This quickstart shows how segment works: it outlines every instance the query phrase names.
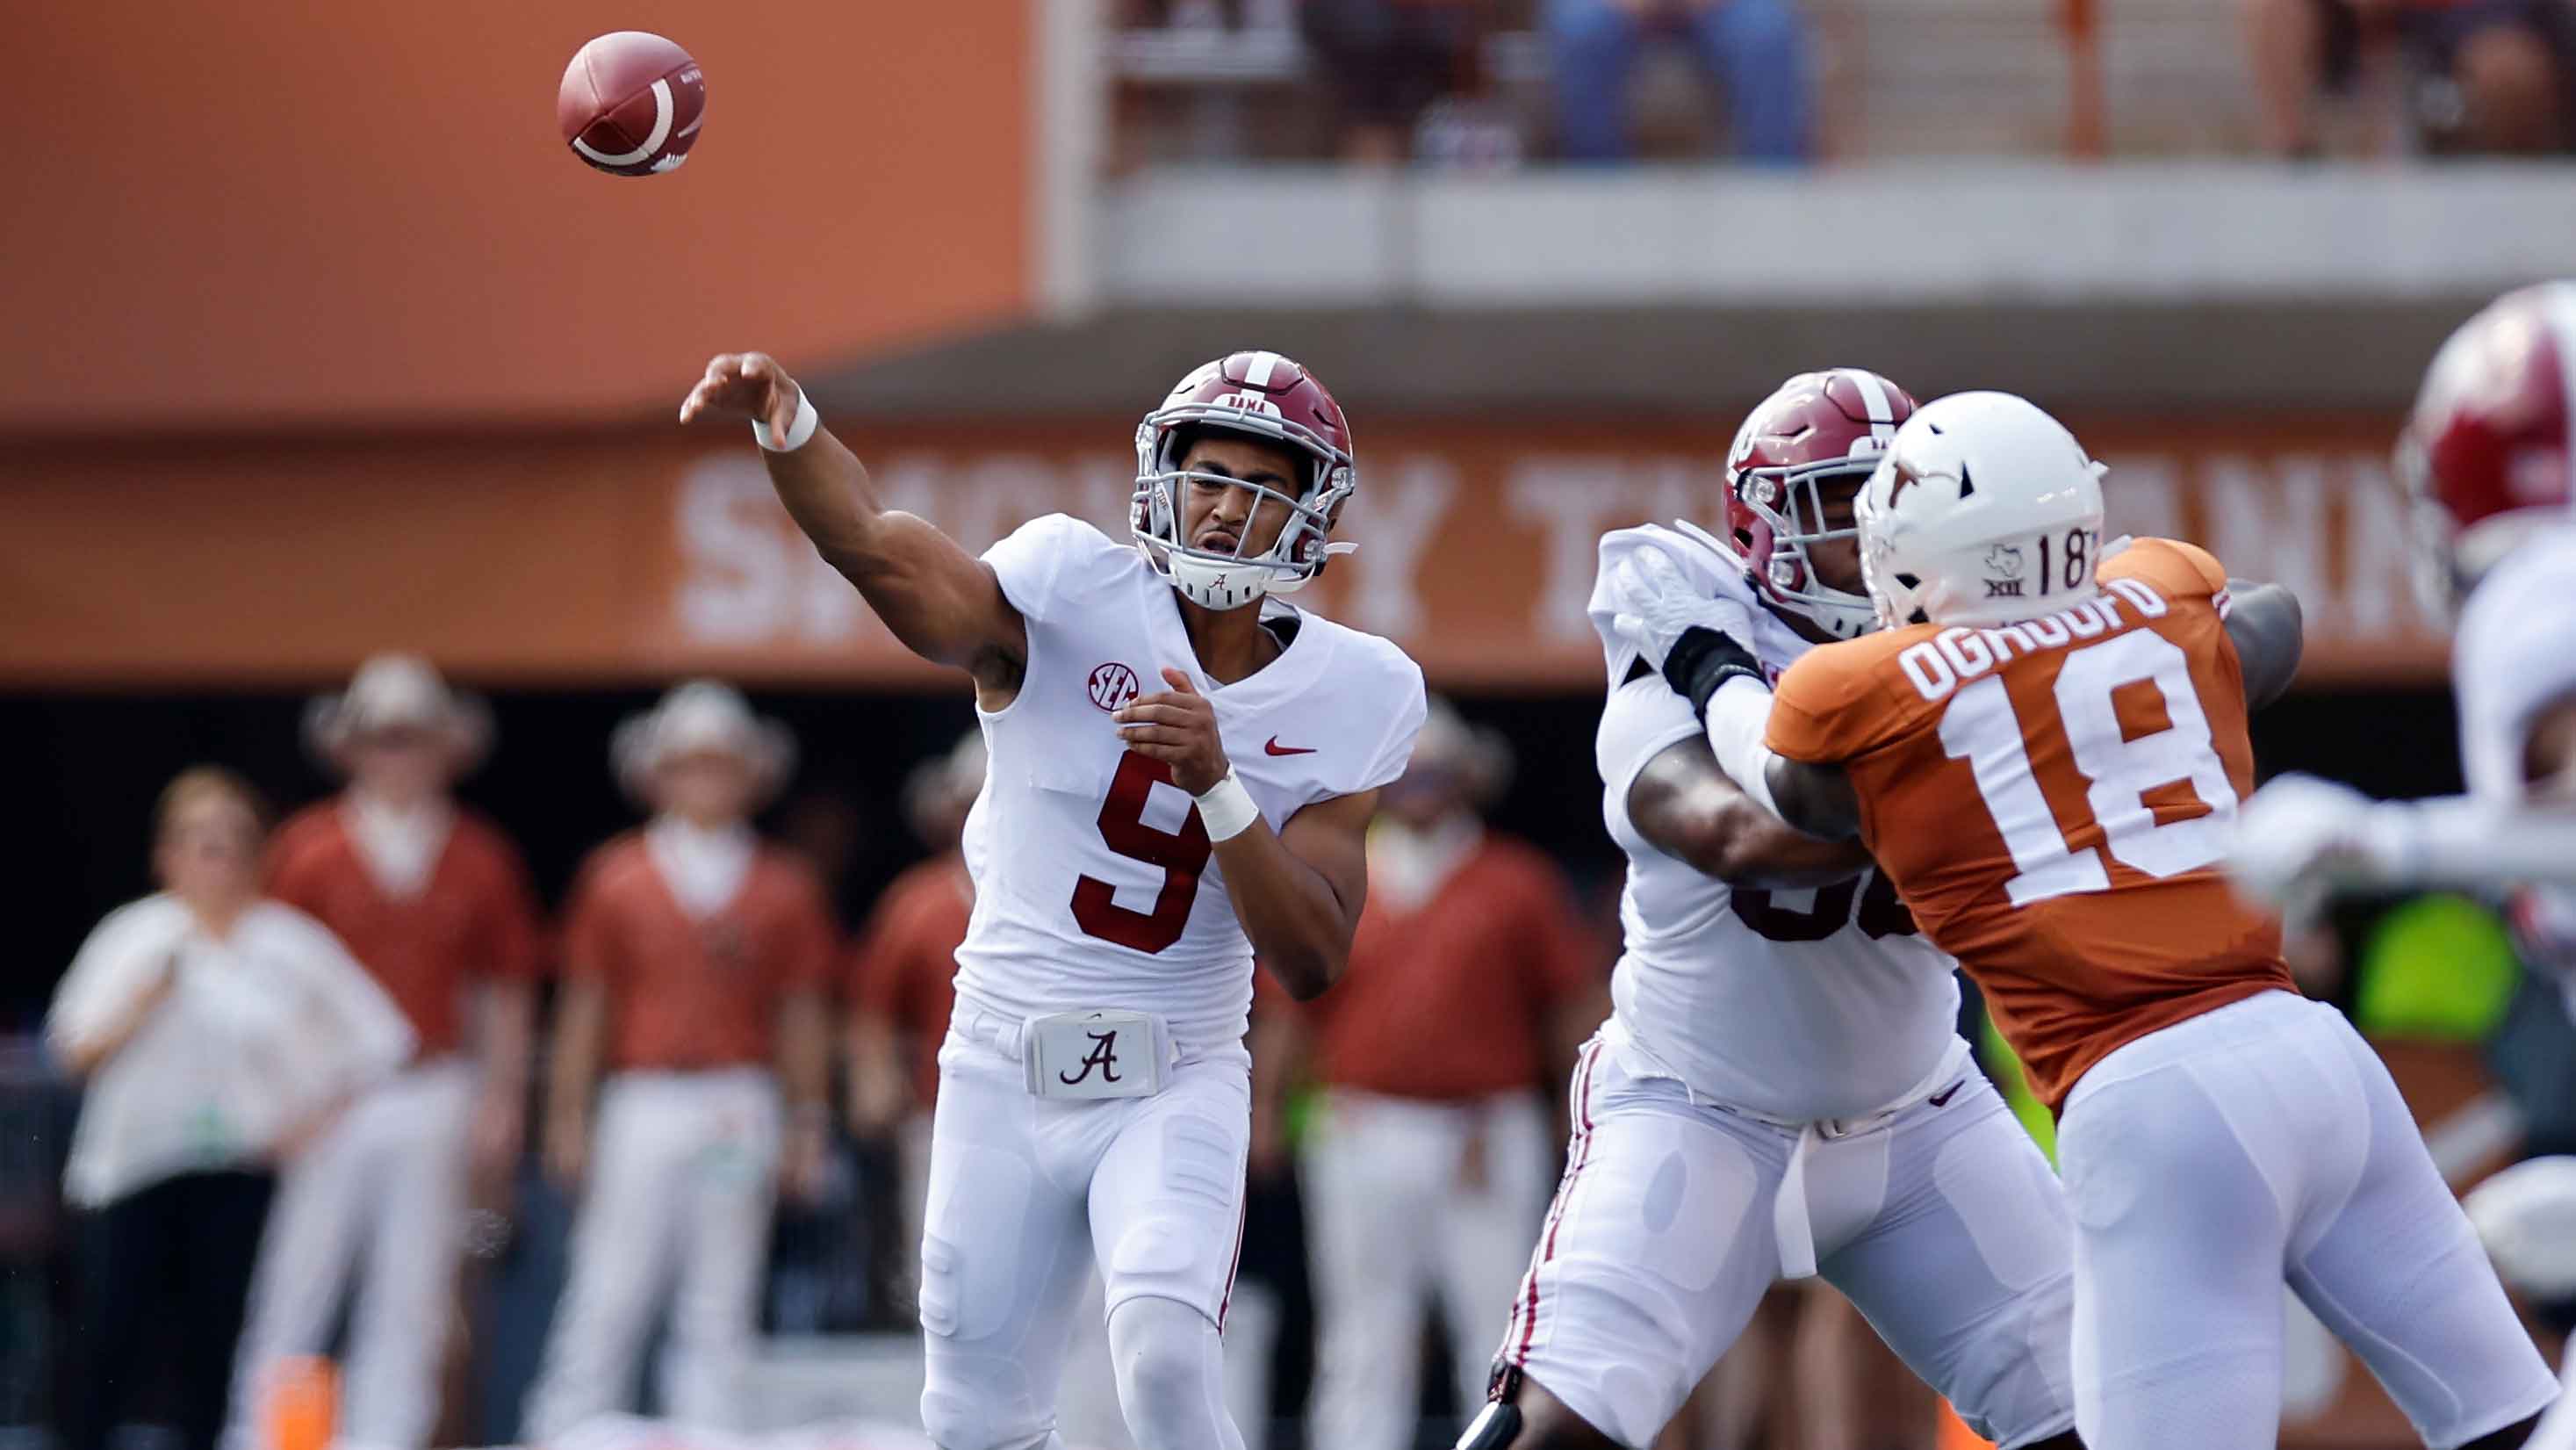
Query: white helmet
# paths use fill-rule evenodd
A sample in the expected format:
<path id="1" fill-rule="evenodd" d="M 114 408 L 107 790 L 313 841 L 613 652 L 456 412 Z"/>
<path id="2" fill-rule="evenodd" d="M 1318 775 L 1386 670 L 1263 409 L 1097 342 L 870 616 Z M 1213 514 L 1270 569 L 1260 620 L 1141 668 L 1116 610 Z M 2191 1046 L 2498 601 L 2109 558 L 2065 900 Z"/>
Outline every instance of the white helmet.
<path id="1" fill-rule="evenodd" d="M 1920 407 L 1900 428 L 1859 496 L 1855 509 L 1864 579 L 1884 625 L 1893 628 L 1921 622 L 1978 626 L 2015 622 L 2063 610 L 2092 597 L 2102 522 L 2101 465 L 2092 461 L 2065 427 L 2026 399 L 1999 392 L 1969 392 L 1944 397 Z"/>

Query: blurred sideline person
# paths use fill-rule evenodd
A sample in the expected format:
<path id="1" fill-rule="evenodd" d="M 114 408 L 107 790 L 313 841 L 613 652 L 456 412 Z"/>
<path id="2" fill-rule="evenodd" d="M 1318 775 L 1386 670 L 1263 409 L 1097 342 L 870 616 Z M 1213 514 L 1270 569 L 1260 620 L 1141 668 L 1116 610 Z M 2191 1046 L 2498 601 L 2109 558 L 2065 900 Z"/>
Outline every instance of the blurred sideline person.
<path id="1" fill-rule="evenodd" d="M 346 777 L 346 790 L 289 818 L 268 855 L 269 892 L 329 926 L 406 1014 L 416 1053 L 401 1072 L 369 1089 L 284 1175 L 263 1246 L 234 1388 L 232 1433 L 258 1425 L 267 1373 L 281 1358 L 324 1354 L 353 1274 L 358 1284 L 341 1381 L 340 1432 L 346 1440 L 383 1450 L 415 1450 L 428 1442 L 437 1416 L 439 1367 L 464 1235 L 469 1182 L 503 1183 L 520 1154 L 539 949 L 538 913 L 518 850 L 489 820 L 456 804 L 449 789 L 489 748 L 489 719 L 480 702 L 457 696 L 427 663 L 406 655 L 369 659 L 343 694 L 316 698 L 307 714 L 307 740 L 319 759 Z"/>
<path id="2" fill-rule="evenodd" d="M 44 1029 L 50 1051 L 85 1087 L 65 1177 L 65 1198 L 80 1215 L 75 1327 L 81 1362 L 63 1415 L 66 1450 L 100 1450 L 148 1377 L 142 1353 L 157 1321 L 171 1323 L 180 1443 L 186 1450 L 212 1450 L 222 1429 L 234 1356 L 276 1170 L 330 1131 L 329 1119 L 349 1097 L 390 1072 L 412 1051 L 413 1037 L 400 1012 L 330 932 L 302 912 L 258 893 L 264 822 L 258 797 L 231 772 L 198 766 L 179 774 L 159 797 L 153 862 L 160 891 L 113 911 L 90 935 L 57 990 Z"/>
<path id="3" fill-rule="evenodd" d="M 925 1427 L 942 1450 L 1055 1444 L 1056 1382 L 1087 1260 L 1103 1274 L 1120 1404 L 1145 1450 L 1234 1450 L 1243 1443 L 1221 1398 L 1221 1336 L 1244 1217 L 1251 1066 L 1243 1045 L 1256 958 L 1299 997 L 1319 995 L 1341 974 L 1366 888 L 1364 834 L 1380 788 L 1400 773 L 1422 716 L 1421 671 L 1397 646 L 1270 597 L 1303 588 L 1349 545 L 1330 537 L 1357 482 L 1347 417 L 1311 371 L 1272 351 L 1238 351 L 1190 371 L 1134 429 L 1138 470 L 1124 539 L 1060 513 L 1028 521 L 978 558 L 916 516 L 884 508 L 865 466 L 821 424 L 813 401 L 764 353 L 718 355 L 682 404 L 680 418 L 750 419 L 774 488 L 798 525 L 908 649 L 970 675 L 991 756 L 987 787 L 966 829 L 978 897 L 956 980 L 957 1012 L 943 1047 L 924 1247 Z"/>
<path id="4" fill-rule="evenodd" d="M 827 1143 L 827 1027 L 819 1000 L 837 948 L 821 884 L 804 860 L 755 836 L 748 817 L 783 785 L 793 766 L 794 742 L 777 723 L 758 718 L 731 686 L 704 680 L 684 683 L 615 732 L 611 756 L 621 783 L 656 813 L 649 825 L 604 844 L 584 864 L 565 915 L 564 984 L 550 1077 L 545 1152 L 552 1177 L 583 1189 L 571 1240 L 571 1267 L 527 1413 L 527 1437 L 546 1442 L 599 1415 L 624 1409 L 656 1311 L 668 1300 L 668 1334 L 658 1384 L 666 1419 L 720 1430 L 740 1426 L 739 1382 L 756 1332 L 760 1278 L 776 1192 L 808 1198 L 818 1182 Z"/>
<path id="5" fill-rule="evenodd" d="M 2504 896 L 2523 957 L 2557 976 L 2576 1011 L 2576 629 L 2567 624 L 2566 602 L 2576 591 L 2576 431 L 2576 283 L 2556 282 L 2509 292 L 2456 329 L 2430 364 L 2398 446 L 2395 471 L 2415 510 L 2416 580 L 2428 615 L 2457 622 L 2452 665 L 2468 794 L 2418 802 L 2374 802 L 2348 787 L 2294 774 L 2271 781 L 2248 802 L 2229 864 L 2242 890 L 2299 918 L 2312 914 L 2331 893 L 2450 886 Z M 2551 1229 L 2576 1226 L 2576 1162 L 2523 1165 L 2472 1193 L 2466 1206 L 2508 1282 L 2576 1291 Z M 2576 1445 L 2576 1411 L 2563 1395 L 2531 1442 L 2563 1450 Z"/>
<path id="6" fill-rule="evenodd" d="M 1405 774 L 1386 789 L 1369 841 L 1370 894 L 1343 982 L 1303 1011 L 1306 1067 L 1322 1091 L 1321 1112 L 1300 1153 L 1319 1346 L 1309 1442 L 1352 1450 L 1397 1450 L 1415 1443 L 1425 1301 L 1437 1298 L 1449 1333 L 1461 1407 L 1480 1404 L 1493 1328 L 1505 1316 L 1554 1171 L 1551 1113 L 1581 1043 L 1608 1013 L 1606 954 L 1575 917 L 1570 887 L 1554 864 L 1529 845 L 1489 831 L 1478 813 L 1500 795 L 1513 766 L 1500 734 L 1470 726 L 1447 701 L 1434 698 Z"/>
<path id="7" fill-rule="evenodd" d="M 855 1136 L 896 1140 L 902 1210 L 903 1300 L 909 1306 L 917 1289 L 923 1211 L 927 1201 L 932 1112 L 938 1090 L 938 1050 L 953 1012 L 956 953 L 965 938 L 975 898 L 973 879 L 959 845 L 967 817 L 985 783 L 986 751 L 981 731 L 969 731 L 950 751 L 917 767 L 905 785 L 904 803 L 911 828 L 932 855 L 895 878 L 880 898 L 851 955 L 848 982 L 848 1116 Z"/>
<path id="8" fill-rule="evenodd" d="M 1589 614 L 1604 647 L 1607 695 L 1596 742 L 1605 822 L 1630 861 L 1620 912 L 1626 947 L 1612 976 L 1613 1016 L 1585 1047 L 1572 1084 L 1568 1166 L 1508 1318 L 1487 1410 L 1461 1443 L 1465 1450 L 1556 1450 L 1651 1443 L 1742 1329 L 1774 1281 L 1821 1276 L 1861 1308 L 1883 1339 L 1971 1425 L 2008 1449 L 2075 1446 L 2070 1340 L 2072 1225 L 2047 1162 L 1975 1064 L 1959 1032 L 1955 961 L 1920 936 L 1894 885 L 1858 845 L 1812 840 L 1766 809 L 1664 671 L 1647 617 L 1690 607 L 1723 615 L 1745 636 L 1746 673 L 1781 672 L 1877 628 L 1855 536 L 1854 499 L 1915 405 L 1891 380 L 1859 368 L 1794 375 L 1745 418 L 1725 461 L 1722 536 L 1685 521 L 1606 534 Z"/>

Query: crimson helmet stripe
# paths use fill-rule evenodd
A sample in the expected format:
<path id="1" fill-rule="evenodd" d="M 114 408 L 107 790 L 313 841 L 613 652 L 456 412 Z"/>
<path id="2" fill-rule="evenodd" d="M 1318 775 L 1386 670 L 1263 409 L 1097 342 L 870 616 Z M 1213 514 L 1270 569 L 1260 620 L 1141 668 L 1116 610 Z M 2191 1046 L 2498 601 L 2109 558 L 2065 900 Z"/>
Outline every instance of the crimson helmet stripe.
<path id="1" fill-rule="evenodd" d="M 1279 354 L 1265 350 L 1252 352 L 1245 381 L 1250 387 L 1268 388 L 1273 371 L 1282 360 Z"/>

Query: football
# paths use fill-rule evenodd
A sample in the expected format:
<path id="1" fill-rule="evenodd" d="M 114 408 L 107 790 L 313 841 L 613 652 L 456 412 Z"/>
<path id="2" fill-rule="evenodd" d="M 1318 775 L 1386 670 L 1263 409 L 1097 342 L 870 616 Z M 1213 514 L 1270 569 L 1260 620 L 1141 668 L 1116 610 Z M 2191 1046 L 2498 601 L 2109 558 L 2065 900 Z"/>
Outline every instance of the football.
<path id="1" fill-rule="evenodd" d="M 559 91 L 557 120 L 571 150 L 590 166 L 615 175 L 640 176 L 672 171 L 684 163 L 703 123 L 706 98 L 703 70 L 685 50 L 667 38 L 647 32 L 623 31 L 601 35 L 582 46 L 569 63 Z"/>

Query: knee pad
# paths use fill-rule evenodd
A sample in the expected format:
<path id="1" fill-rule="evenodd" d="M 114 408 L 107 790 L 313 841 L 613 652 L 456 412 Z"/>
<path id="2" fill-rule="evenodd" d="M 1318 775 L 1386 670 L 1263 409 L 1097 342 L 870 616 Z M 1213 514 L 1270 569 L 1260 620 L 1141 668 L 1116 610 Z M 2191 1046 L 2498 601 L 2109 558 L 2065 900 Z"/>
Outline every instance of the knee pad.
<path id="1" fill-rule="evenodd" d="M 1189 1305 L 1165 1298 L 1141 1297 L 1123 1302 L 1110 1313 L 1109 1335 L 1120 1402 L 1140 1447 L 1240 1444 L 1226 1436 L 1221 1344 L 1212 1320 Z"/>

